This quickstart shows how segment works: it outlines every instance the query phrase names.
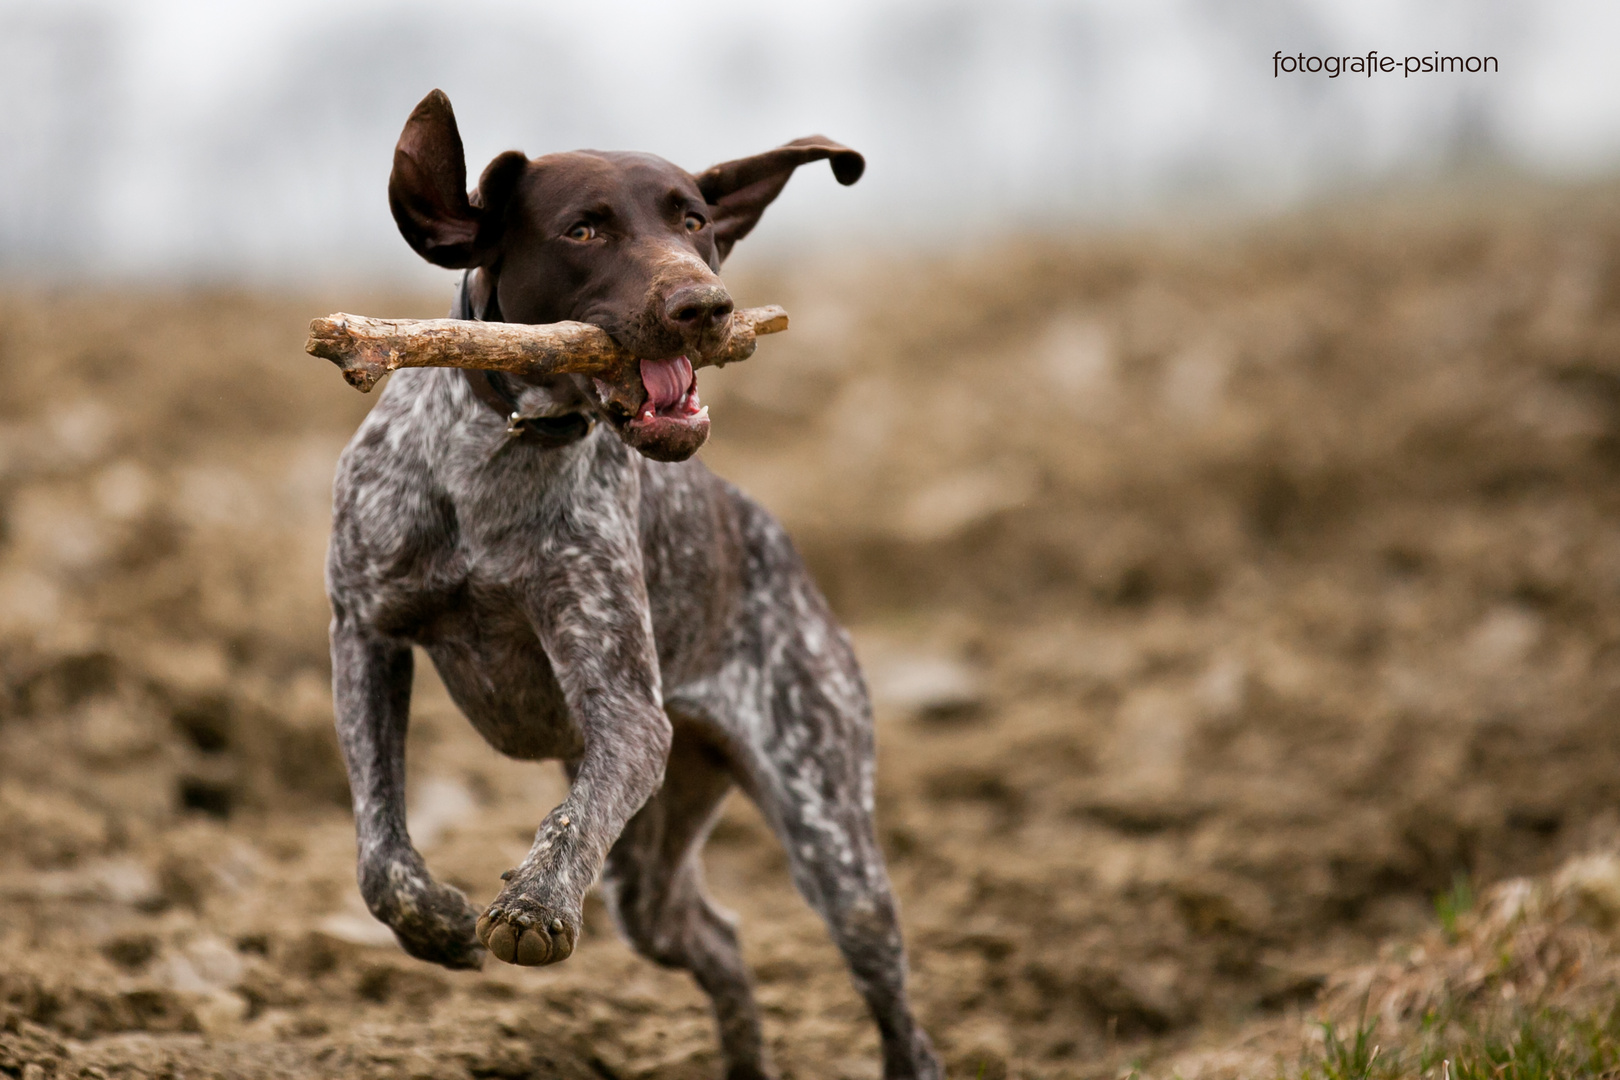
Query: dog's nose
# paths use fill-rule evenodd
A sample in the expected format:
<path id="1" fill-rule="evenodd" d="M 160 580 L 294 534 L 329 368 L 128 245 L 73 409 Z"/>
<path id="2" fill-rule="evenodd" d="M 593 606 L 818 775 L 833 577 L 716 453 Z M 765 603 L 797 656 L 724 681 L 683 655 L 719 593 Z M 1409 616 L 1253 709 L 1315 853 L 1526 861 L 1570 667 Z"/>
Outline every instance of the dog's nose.
<path id="1" fill-rule="evenodd" d="M 693 284 L 678 288 L 666 298 L 665 314 L 670 323 L 681 330 L 700 333 L 717 325 L 730 316 L 734 308 L 734 303 L 725 289 L 719 285 Z"/>

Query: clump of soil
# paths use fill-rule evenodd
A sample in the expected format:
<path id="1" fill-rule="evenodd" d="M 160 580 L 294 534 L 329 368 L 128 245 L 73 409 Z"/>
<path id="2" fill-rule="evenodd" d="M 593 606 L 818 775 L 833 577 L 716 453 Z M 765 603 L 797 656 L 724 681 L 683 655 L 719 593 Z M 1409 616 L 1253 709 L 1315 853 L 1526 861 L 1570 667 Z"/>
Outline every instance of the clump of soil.
<path id="1" fill-rule="evenodd" d="M 782 516 L 855 635 L 879 703 L 880 821 L 908 928 L 916 1003 L 956 1075 L 1087 1077 L 1300 1007 L 1391 937 L 1417 934 L 1459 871 L 1483 887 L 1620 839 L 1620 664 L 1620 220 L 1611 191 L 1558 191 L 1462 206 L 1390 204 L 1216 231 L 1014 243 L 953 258 L 761 269 L 732 282 L 740 304 L 783 302 L 796 322 L 746 364 L 701 376 L 716 426 L 705 459 Z M 321 573 L 332 462 L 370 402 L 300 350 L 307 319 L 333 309 L 438 316 L 448 298 L 14 293 L 0 300 L 0 1074 L 12 1076 L 700 1077 L 718 1067 L 706 1005 L 685 977 L 635 959 L 594 905 L 577 955 L 553 969 L 448 973 L 406 959 L 357 901 L 345 785 L 331 733 Z M 710 886 L 739 915 L 777 1061 L 791 1078 L 877 1076 L 876 1038 L 822 929 L 793 893 L 774 842 L 747 805 L 735 799 L 708 849 Z M 413 835 L 439 873 L 485 901 L 564 788 L 557 770 L 505 761 L 477 741 L 422 663 L 411 746 Z"/>

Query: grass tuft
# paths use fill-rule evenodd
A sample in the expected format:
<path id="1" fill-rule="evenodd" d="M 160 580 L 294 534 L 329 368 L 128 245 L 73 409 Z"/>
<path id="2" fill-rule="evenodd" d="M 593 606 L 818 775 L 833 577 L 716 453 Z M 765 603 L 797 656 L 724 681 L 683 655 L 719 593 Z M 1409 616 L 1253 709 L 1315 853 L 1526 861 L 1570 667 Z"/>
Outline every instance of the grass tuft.
<path id="1" fill-rule="evenodd" d="M 1472 910 L 1475 904 L 1475 895 L 1468 873 L 1458 870 L 1454 875 L 1451 887 L 1437 896 L 1434 901 L 1435 911 L 1448 942 L 1455 943 L 1460 939 L 1460 919 Z"/>
<path id="2" fill-rule="evenodd" d="M 1379 1023 L 1376 1017 L 1369 1021 L 1365 1017 L 1366 1005 L 1364 1000 L 1361 1016 L 1355 1025 L 1353 1037 L 1348 1039 L 1341 1037 L 1338 1026 L 1331 1020 L 1321 1022 L 1323 1041 L 1319 1059 L 1313 1062 L 1307 1062 L 1301 1073 L 1304 1080 L 1372 1080 L 1381 1047 L 1372 1041 Z"/>
<path id="3" fill-rule="evenodd" d="M 1374 1042 L 1378 1019 L 1360 1022 L 1346 1035 L 1331 1021 L 1321 1025 L 1324 1038 L 1320 1049 L 1308 1054 L 1295 1075 L 1300 1080 L 1394 1080 L 1411 1077 L 1439 1080 L 1595 1080 L 1620 1076 L 1620 1005 L 1608 1011 L 1579 1015 L 1555 1008 L 1528 1010 L 1504 1009 L 1485 1017 L 1465 1012 L 1431 1018 L 1406 1046 L 1384 1046 Z"/>

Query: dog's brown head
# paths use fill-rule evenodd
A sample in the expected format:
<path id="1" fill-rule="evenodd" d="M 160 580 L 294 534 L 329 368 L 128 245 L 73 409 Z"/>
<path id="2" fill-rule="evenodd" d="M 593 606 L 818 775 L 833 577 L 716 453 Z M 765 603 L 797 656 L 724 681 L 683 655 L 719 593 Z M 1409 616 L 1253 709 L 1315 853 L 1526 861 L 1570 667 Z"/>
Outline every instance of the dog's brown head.
<path id="1" fill-rule="evenodd" d="M 716 347 L 734 305 L 717 272 L 735 243 L 747 235 L 799 165 L 828 158 L 838 182 L 853 185 L 865 169 L 861 154 L 817 135 L 757 155 L 719 164 L 695 176 L 652 154 L 581 151 L 530 159 L 515 150 L 500 154 L 486 167 L 475 190 L 468 193 L 462 144 L 449 99 L 436 89 L 414 109 L 396 146 L 389 188 L 391 210 L 405 239 L 428 261 L 448 268 L 478 267 L 505 320 L 534 324 L 576 319 L 602 327 L 639 359 L 639 371 L 589 380 L 583 394 L 628 444 L 654 460 L 683 460 L 707 439 L 709 419 L 698 398 L 692 364 Z"/>

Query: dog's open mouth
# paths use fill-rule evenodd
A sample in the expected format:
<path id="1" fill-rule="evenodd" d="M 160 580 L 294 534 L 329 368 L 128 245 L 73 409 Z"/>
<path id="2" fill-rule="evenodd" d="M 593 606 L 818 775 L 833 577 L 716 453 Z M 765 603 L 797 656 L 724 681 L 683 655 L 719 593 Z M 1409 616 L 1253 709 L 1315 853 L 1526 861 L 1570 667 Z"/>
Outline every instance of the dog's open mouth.
<path id="1" fill-rule="evenodd" d="M 708 418 L 707 407 L 700 404 L 693 367 L 685 355 L 668 360 L 641 360 L 639 367 L 646 398 L 630 425 L 637 427 L 667 423 L 690 425 Z"/>
<path id="2" fill-rule="evenodd" d="M 625 441 L 644 455 L 659 460 L 671 461 L 682 460 L 696 451 L 707 438 L 710 423 L 707 407 L 700 403 L 693 367 L 688 357 L 684 355 L 670 359 L 639 361 L 639 385 L 596 381 L 597 389 L 609 416 Z"/>

